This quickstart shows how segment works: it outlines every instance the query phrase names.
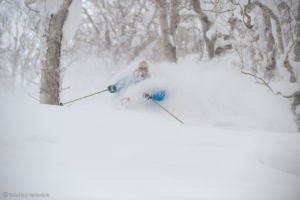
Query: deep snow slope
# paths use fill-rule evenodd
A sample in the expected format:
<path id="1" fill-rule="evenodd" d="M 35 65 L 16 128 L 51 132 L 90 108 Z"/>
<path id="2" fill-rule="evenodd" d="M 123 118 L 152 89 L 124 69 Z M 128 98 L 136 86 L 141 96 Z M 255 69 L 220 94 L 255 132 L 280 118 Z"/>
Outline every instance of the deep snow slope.
<path id="1" fill-rule="evenodd" d="M 229 55 L 207 62 L 197 60 L 197 57 L 189 57 L 185 59 L 179 60 L 178 64 L 173 64 L 163 63 L 159 64 L 149 63 L 150 78 L 140 84 L 131 88 L 123 94 L 120 95 L 102 94 L 75 104 L 75 107 L 105 105 L 114 108 L 120 107 L 120 102 L 123 97 L 130 97 L 132 101 L 127 107 L 131 110 L 141 111 L 148 105 L 142 97 L 144 92 L 150 92 L 155 89 L 165 89 L 167 95 L 163 105 L 180 117 L 187 123 L 199 126 L 219 127 L 248 130 L 287 131 L 296 131 L 296 126 L 294 121 L 294 117 L 290 109 L 290 102 L 282 97 L 273 95 L 267 88 L 250 76 L 241 75 L 238 57 L 233 55 Z M 101 90 L 125 76 L 132 73 L 136 67 L 139 61 L 134 62 L 128 66 L 120 66 L 114 67 L 108 64 L 104 64 L 101 59 L 97 58 L 83 56 L 84 59 L 77 62 L 67 71 L 64 78 L 63 88 L 71 87 L 62 93 L 62 100 L 63 102 Z M 289 77 L 287 72 L 286 77 L 282 75 L 277 79 L 270 82 L 275 92 L 279 91 L 286 95 L 291 95 L 300 85 L 288 83 Z M 281 69 L 280 73 L 284 74 L 285 69 Z"/>
<path id="2" fill-rule="evenodd" d="M 151 78 L 119 95 L 104 93 L 62 107 L 39 104 L 27 96 L 0 97 L 0 159 L 0 199 L 15 199 L 22 194 L 24 199 L 85 200 L 95 199 L 126 200 L 172 200 L 176 199 L 181 200 L 300 200 L 300 135 L 296 130 L 287 100 L 273 95 L 265 88 L 250 77 L 241 76 L 239 69 L 234 63 L 234 58 L 226 57 L 212 62 L 200 62 L 194 59 L 180 61 L 177 65 L 163 64 L 150 64 Z M 85 59 L 75 63 L 66 73 L 63 87 L 71 87 L 62 93 L 63 102 L 101 90 L 131 71 L 137 63 L 122 68 L 101 64 L 97 58 Z M 142 98 L 142 93 L 155 89 L 165 89 L 167 93 L 166 99 L 161 104 L 184 121 L 183 126 L 153 103 Z M 279 79 L 272 83 L 275 89 L 280 88 L 287 94 L 293 90 L 294 85 L 286 85 Z M 130 97 L 131 101 L 122 106 L 119 101 L 124 97 Z M 47 197 L 31 197 L 30 194 L 47 194 Z"/>
<path id="3" fill-rule="evenodd" d="M 12 194 L 21 193 L 45 193 L 50 195 L 46 199 L 64 200 L 83 199 L 126 199 L 130 200 L 151 199 L 178 199 L 187 200 L 191 199 L 270 200 L 298 200 L 300 196 L 300 134 L 295 132 L 275 132 L 242 130 L 220 127 L 197 126 L 190 124 L 181 125 L 153 104 L 143 111 L 126 109 L 115 109 L 108 105 L 88 106 L 68 106 L 60 107 L 36 104 L 30 100 L 21 102 L 11 98 L 2 98 L 1 104 L 0 167 L 0 193 L 7 192 Z M 0 199 L 9 199 L 1 196 Z M 43 199 L 35 197 L 30 199 Z"/>

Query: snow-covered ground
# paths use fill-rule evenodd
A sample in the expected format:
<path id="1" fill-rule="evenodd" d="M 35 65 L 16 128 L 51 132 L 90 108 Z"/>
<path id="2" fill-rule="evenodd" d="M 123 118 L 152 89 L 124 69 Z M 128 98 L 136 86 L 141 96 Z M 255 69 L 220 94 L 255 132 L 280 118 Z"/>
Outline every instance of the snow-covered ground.
<path id="1" fill-rule="evenodd" d="M 139 200 L 143 199 L 224 200 L 300 200 L 300 135 L 296 130 L 288 101 L 272 94 L 265 88 L 250 77 L 243 76 L 229 58 L 212 63 L 199 62 L 191 59 L 182 61 L 177 65 L 162 64 L 158 65 L 151 64 L 151 83 L 158 83 L 167 90 L 167 98 L 162 104 L 186 123 L 182 125 L 150 101 L 140 99 L 125 107 L 120 107 L 118 97 L 108 93 L 104 93 L 63 107 L 41 105 L 27 97 L 11 97 L 1 96 L 0 145 L 0 199 L 17 199 L 12 196 L 22 192 L 24 199 L 86 200 L 93 199 Z M 118 77 L 116 68 L 109 68 L 101 64 L 102 68 L 94 63 L 99 63 L 95 58 L 78 62 L 67 71 L 63 87 L 72 86 L 62 94 L 62 102 L 101 90 L 113 81 L 113 76 Z M 29 197 L 30 193 L 49 193 L 49 197 Z"/>

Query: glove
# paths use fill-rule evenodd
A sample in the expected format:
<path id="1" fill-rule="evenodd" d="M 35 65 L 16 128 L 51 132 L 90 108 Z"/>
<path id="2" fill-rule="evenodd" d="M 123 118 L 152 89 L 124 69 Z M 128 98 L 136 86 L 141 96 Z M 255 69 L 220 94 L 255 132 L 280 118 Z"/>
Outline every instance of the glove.
<path id="1" fill-rule="evenodd" d="M 152 95 L 151 95 L 147 93 L 146 94 L 145 92 L 144 97 L 149 100 L 150 99 L 152 99 Z"/>
<path id="2" fill-rule="evenodd" d="M 115 92 L 116 92 L 117 89 L 115 85 L 109 85 L 108 87 L 108 91 L 112 93 Z"/>

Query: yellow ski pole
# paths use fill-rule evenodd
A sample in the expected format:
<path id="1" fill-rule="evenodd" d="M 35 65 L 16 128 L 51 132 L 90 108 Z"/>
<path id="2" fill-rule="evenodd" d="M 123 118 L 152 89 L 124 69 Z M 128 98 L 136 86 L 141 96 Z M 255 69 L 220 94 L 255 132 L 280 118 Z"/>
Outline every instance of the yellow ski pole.
<path id="1" fill-rule="evenodd" d="M 64 103 L 60 103 L 60 106 L 64 106 L 63 105 L 71 103 L 76 101 L 81 100 L 85 98 L 87 98 L 94 95 L 99 94 L 103 92 L 108 91 L 108 89 L 106 89 L 104 90 L 90 94 L 90 95 L 85 96 L 72 100 L 68 101 Z"/>
<path id="2" fill-rule="evenodd" d="M 184 124 L 184 122 L 178 118 L 173 114 L 170 112 L 160 104 L 156 101 L 152 99 L 152 101 L 165 111 L 169 114 L 179 122 L 182 124 Z"/>

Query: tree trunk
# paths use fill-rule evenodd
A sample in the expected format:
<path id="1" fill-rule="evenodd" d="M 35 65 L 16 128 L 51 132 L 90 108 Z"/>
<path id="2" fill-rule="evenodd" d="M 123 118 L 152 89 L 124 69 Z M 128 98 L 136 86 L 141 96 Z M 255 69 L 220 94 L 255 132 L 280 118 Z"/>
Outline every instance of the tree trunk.
<path id="1" fill-rule="evenodd" d="M 300 130 L 300 113 L 298 112 L 297 111 L 297 107 L 299 107 L 300 105 L 300 91 L 296 92 L 293 95 L 292 110 L 296 117 L 296 119 L 295 119 L 297 126 L 299 132 Z"/>
<path id="2" fill-rule="evenodd" d="M 173 40 L 174 42 L 175 40 L 175 36 L 179 20 L 178 9 L 178 0 L 172 0 L 171 3 L 171 7 L 170 24 L 170 31 L 169 33 Z"/>
<path id="3" fill-rule="evenodd" d="M 61 44 L 63 33 L 63 26 L 68 13 L 68 9 L 73 0 L 64 0 L 59 10 L 55 15 L 51 15 L 51 18 L 49 23 L 49 27 L 47 39 L 47 44 L 48 48 L 46 54 L 46 60 L 42 64 L 42 72 L 40 92 L 40 103 L 45 104 L 59 105 L 60 80 L 60 64 Z"/>
<path id="4" fill-rule="evenodd" d="M 288 46 L 290 41 L 292 40 L 294 43 L 292 27 L 292 23 L 291 10 L 289 6 L 286 2 L 282 1 L 279 5 L 278 3 L 277 9 L 279 12 L 280 19 L 280 23 L 282 28 L 282 32 L 285 44 L 285 46 Z"/>
<path id="5" fill-rule="evenodd" d="M 272 29 L 271 21 L 270 16 L 267 12 L 263 11 L 264 27 L 264 38 L 266 42 L 266 46 L 265 47 L 270 57 L 270 61 L 269 59 L 268 64 L 266 67 L 266 71 L 267 73 L 270 77 L 274 76 L 272 74 L 276 67 L 276 62 L 275 55 L 276 57 L 275 44 L 275 40 L 273 36 Z"/>
<path id="6" fill-rule="evenodd" d="M 277 51 L 275 44 L 277 42 L 280 51 L 279 52 L 280 54 L 284 54 L 284 48 L 282 36 L 282 31 L 279 19 L 270 8 L 258 1 L 251 2 L 249 1 L 247 5 L 245 7 L 245 13 L 251 12 L 254 8 L 259 7 L 261 10 L 263 14 L 264 28 L 264 35 L 265 47 L 267 54 L 267 61 L 265 77 L 272 78 L 274 75 L 274 71 L 276 68 L 276 58 L 278 54 Z M 276 42 L 272 32 L 272 28 L 271 19 L 274 20 L 276 27 L 276 32 L 277 40 Z"/>
<path id="7" fill-rule="evenodd" d="M 164 0 L 156 0 L 156 2 L 159 8 L 160 16 L 160 27 L 161 31 L 162 49 L 163 55 L 166 60 L 170 62 L 177 62 L 176 52 L 175 41 L 176 40 L 173 40 L 173 44 L 171 43 L 170 38 L 170 32 L 168 24 L 167 15 L 166 4 L 168 3 Z"/>
<path id="8" fill-rule="evenodd" d="M 208 56 L 211 60 L 215 55 L 215 44 L 217 37 L 217 35 L 213 35 L 215 36 L 211 39 L 208 38 L 206 34 L 207 34 L 208 30 L 211 28 L 212 24 L 209 20 L 207 16 L 203 11 L 200 5 L 200 1 L 196 0 L 193 0 L 193 7 L 196 13 L 199 15 L 203 31 L 203 35 L 207 50 Z"/>
<path id="9" fill-rule="evenodd" d="M 265 28 L 264 26 L 264 33 L 266 44 L 266 49 L 268 52 L 272 52 L 275 45 L 275 41 L 273 36 L 272 31 L 270 16 L 265 12 L 263 12 L 264 24 Z"/>
<path id="10" fill-rule="evenodd" d="M 284 48 L 282 36 L 282 31 L 279 19 L 270 8 L 269 8 L 265 5 L 258 1 L 253 1 L 255 2 L 250 3 L 250 0 L 249 2 L 245 8 L 245 13 L 249 12 L 257 6 L 262 10 L 265 19 L 265 16 L 267 16 L 275 21 L 276 28 L 277 40 L 279 48 L 281 54 L 284 54 Z M 271 28 L 270 32 L 272 30 Z M 271 24 L 270 25 L 271 27 Z"/>
<path id="11" fill-rule="evenodd" d="M 295 57 L 295 61 L 299 62 L 300 60 L 300 5 L 299 3 L 298 8 L 296 22 L 296 38 L 294 50 Z"/>

